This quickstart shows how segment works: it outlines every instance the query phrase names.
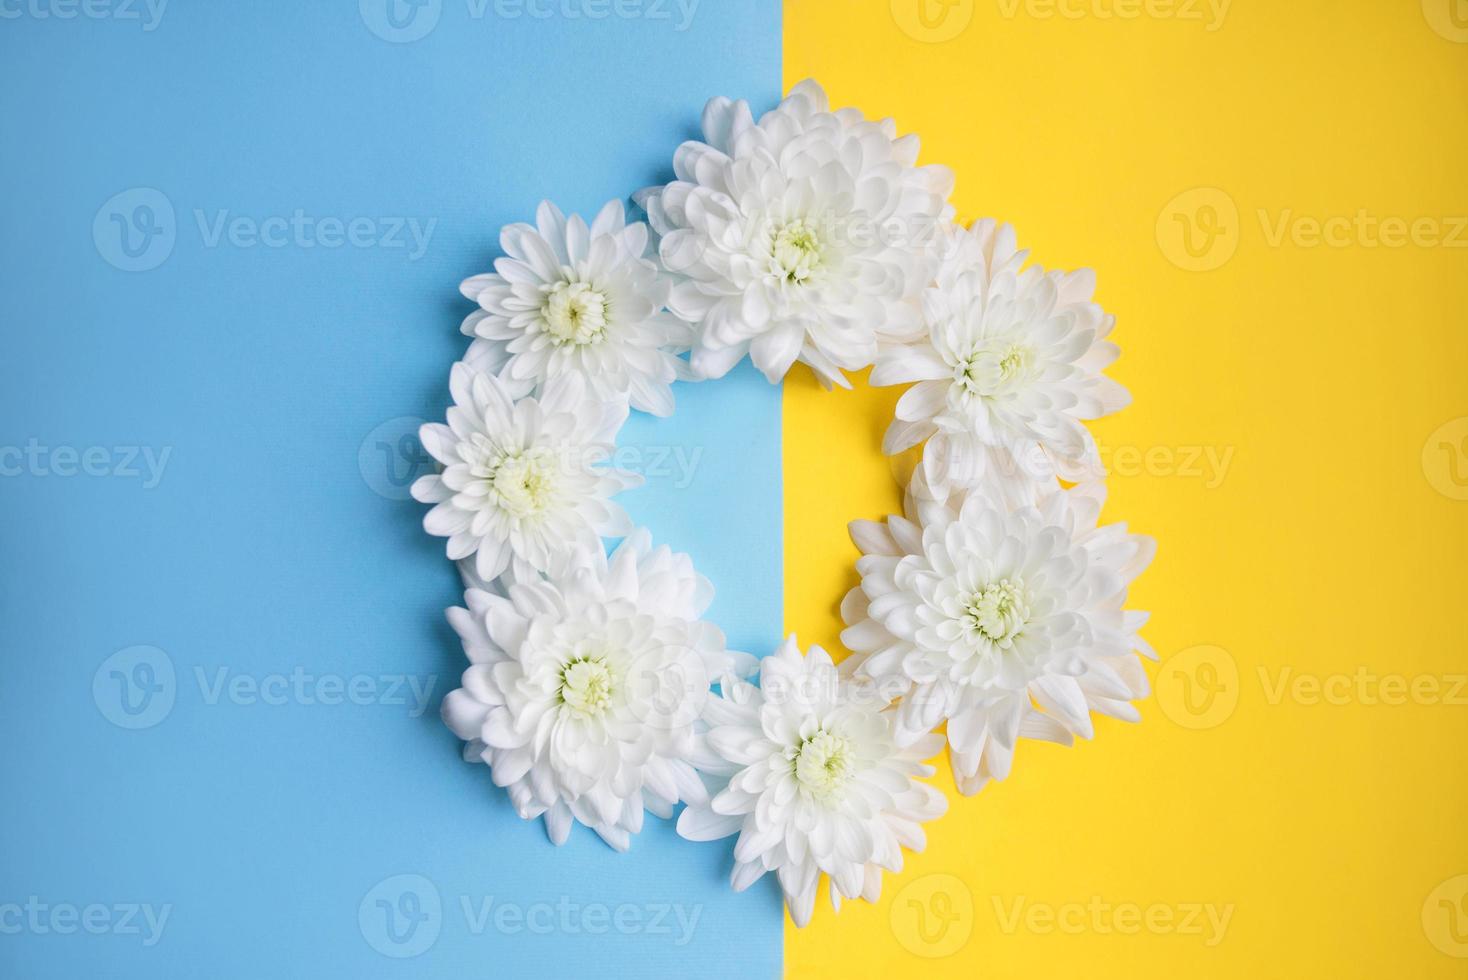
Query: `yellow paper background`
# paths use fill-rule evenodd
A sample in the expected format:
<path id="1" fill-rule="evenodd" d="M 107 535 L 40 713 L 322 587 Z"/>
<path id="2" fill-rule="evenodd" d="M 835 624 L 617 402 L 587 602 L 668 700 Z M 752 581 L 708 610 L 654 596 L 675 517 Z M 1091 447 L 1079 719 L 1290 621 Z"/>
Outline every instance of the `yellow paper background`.
<path id="1" fill-rule="evenodd" d="M 875 907 L 855 902 L 835 917 L 823 897 L 807 930 L 787 926 L 786 971 L 792 977 L 1307 977 L 1468 977 L 1468 686 L 1455 679 L 1468 673 L 1468 225 L 1468 2 L 1452 0 L 1237 0 L 1225 9 L 1190 0 L 892 0 L 785 0 L 785 81 L 818 77 L 839 105 L 854 105 L 923 136 L 923 159 L 955 169 L 959 217 L 1010 220 L 1038 262 L 1098 270 L 1100 302 L 1117 315 L 1123 358 L 1111 371 L 1135 396 L 1130 409 L 1093 427 L 1113 467 L 1106 518 L 1159 538 L 1159 559 L 1133 590 L 1132 606 L 1154 613 L 1146 634 L 1162 656 L 1140 726 L 1101 720 L 1095 740 L 1072 748 L 1023 743 L 1011 779 L 964 799 L 939 775 L 952 806 Z M 824 392 L 801 370 L 786 383 L 784 409 L 786 621 L 802 640 L 839 649 L 837 603 L 855 579 L 845 521 L 892 511 L 899 492 L 878 444 L 899 391 Z M 1231 916 L 1221 936 L 1205 912 Z"/>

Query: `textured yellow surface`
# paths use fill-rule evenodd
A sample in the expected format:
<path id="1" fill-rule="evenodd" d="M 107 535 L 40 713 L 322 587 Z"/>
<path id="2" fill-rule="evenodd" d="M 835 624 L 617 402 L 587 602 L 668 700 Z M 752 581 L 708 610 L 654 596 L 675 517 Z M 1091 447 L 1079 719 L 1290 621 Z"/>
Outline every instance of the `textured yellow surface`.
<path id="1" fill-rule="evenodd" d="M 1461 0 L 986 0 L 785 0 L 785 81 L 817 76 L 834 98 L 922 135 L 925 160 L 954 167 L 960 217 L 1011 220 L 1037 260 L 1056 267 L 1094 266 L 1124 354 L 1112 372 L 1135 396 L 1129 410 L 1094 426 L 1113 471 L 1106 517 L 1159 538 L 1159 559 L 1133 590 L 1132 606 L 1154 612 L 1146 633 L 1163 657 L 1140 726 L 1101 721 L 1095 741 L 1071 748 L 1025 743 L 1009 780 L 964 799 L 940 776 L 953 804 L 875 907 L 850 903 L 835 917 L 823 897 L 807 930 L 786 929 L 788 976 L 1119 977 L 1463 977 L 1468 974 L 1468 628 L 1468 179 L 1468 3 Z M 786 626 L 837 651 L 838 600 L 855 579 L 845 521 L 888 513 L 899 493 L 878 444 L 898 391 L 823 393 L 802 370 L 785 385 Z"/>

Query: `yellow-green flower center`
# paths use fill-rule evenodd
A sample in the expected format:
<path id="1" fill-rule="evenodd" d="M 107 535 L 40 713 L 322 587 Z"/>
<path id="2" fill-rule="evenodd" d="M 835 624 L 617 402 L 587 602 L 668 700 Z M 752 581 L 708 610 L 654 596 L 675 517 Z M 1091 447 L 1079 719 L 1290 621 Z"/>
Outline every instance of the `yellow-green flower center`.
<path id="1" fill-rule="evenodd" d="M 829 799 L 840 793 L 853 774 L 853 748 L 848 738 L 823 730 L 804 740 L 796 751 L 793 763 L 793 772 L 800 785 L 818 799 Z"/>
<path id="2" fill-rule="evenodd" d="M 547 331 L 558 346 L 595 344 L 605 337 L 608 319 L 608 302 L 606 296 L 588 283 L 561 281 L 552 286 L 546 296 L 542 310 Z"/>
<path id="3" fill-rule="evenodd" d="M 493 466 L 488 475 L 491 493 L 499 506 L 513 516 L 521 518 L 535 516 L 543 512 L 554 497 L 555 469 L 552 461 L 536 455 L 525 454 L 506 457 Z"/>
<path id="4" fill-rule="evenodd" d="M 955 368 L 954 382 L 965 393 L 985 396 L 993 394 L 1004 385 L 1027 371 L 1033 357 L 1032 351 L 1020 344 L 1011 344 L 1003 348 L 980 349 L 972 353 Z"/>
<path id="5" fill-rule="evenodd" d="M 605 660 L 600 658 L 589 658 L 572 661 L 564 668 L 561 675 L 560 699 L 562 704 L 581 718 L 593 718 L 602 714 L 610 702 L 613 692 L 613 681 L 612 674 Z"/>
<path id="6" fill-rule="evenodd" d="M 771 247 L 772 264 L 776 274 L 789 283 L 804 284 L 809 280 L 822 263 L 822 248 L 813 228 L 802 219 L 796 219 L 783 226 L 775 233 Z"/>
<path id="7" fill-rule="evenodd" d="M 1009 648 L 1026 625 L 1030 612 L 1025 591 L 1020 584 L 1008 579 L 1004 579 L 985 587 L 970 595 L 964 604 L 964 626 L 1005 650 Z"/>

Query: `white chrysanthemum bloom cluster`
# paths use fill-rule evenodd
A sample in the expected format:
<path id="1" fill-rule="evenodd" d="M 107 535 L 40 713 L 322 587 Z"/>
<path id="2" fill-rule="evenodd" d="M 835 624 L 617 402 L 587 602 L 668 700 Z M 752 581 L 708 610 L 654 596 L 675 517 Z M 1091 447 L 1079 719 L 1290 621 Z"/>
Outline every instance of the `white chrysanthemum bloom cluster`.
<path id="1" fill-rule="evenodd" d="M 1039 506 L 1013 506 L 975 491 L 955 500 L 937 500 L 922 488 L 908 495 L 908 515 L 880 522 L 854 521 L 850 532 L 864 556 L 857 563 L 863 581 L 842 601 L 843 643 L 856 654 L 841 665 L 847 674 L 872 680 L 878 690 L 902 692 L 896 708 L 896 738 L 903 745 L 919 740 L 946 720 L 952 768 L 959 790 L 967 795 L 1008 774 L 1019 737 L 1070 744 L 1074 736 L 1092 737 L 1091 711 L 1127 720 L 1140 717 L 1130 702 L 1148 694 L 1148 682 L 1136 653 L 1153 654 L 1138 632 L 1147 616 L 1123 609 L 1129 583 L 1148 565 L 1156 548 L 1152 539 L 1128 533 L 1124 525 L 1097 526 L 1105 492 L 1098 483 L 1063 490 L 1056 486 L 1041 494 Z"/>
<path id="2" fill-rule="evenodd" d="M 611 457 L 617 432 L 627 415 L 625 404 L 597 400 L 577 374 L 561 375 L 544 384 L 540 398 L 523 395 L 528 386 L 459 363 L 451 371 L 450 386 L 455 405 L 447 410 L 448 424 L 427 424 L 419 432 L 425 450 L 444 468 L 418 479 L 411 488 L 414 499 L 435 505 L 423 519 L 428 533 L 446 538 L 449 559 L 471 559 L 477 578 L 489 582 L 511 567 L 521 579 L 557 571 L 602 549 L 601 537 L 626 535 L 632 526 L 624 510 L 609 498 L 622 490 L 640 484 L 640 475 L 599 465 Z"/>
<path id="3" fill-rule="evenodd" d="M 697 327 L 692 365 L 708 377 L 721 377 L 747 354 L 772 383 L 778 383 L 797 360 L 808 365 L 825 384 L 849 385 L 842 372 L 871 366 L 884 343 L 914 339 L 921 331 L 921 295 L 935 274 L 940 245 L 953 211 L 947 201 L 954 179 L 948 168 L 916 165 L 920 144 L 915 136 L 898 137 L 893 121 L 870 122 L 853 108 L 831 112 L 825 92 L 811 80 L 799 84 L 780 105 L 755 122 L 748 103 L 716 97 L 703 113 L 703 142 L 686 142 L 674 156 L 675 181 L 637 195 L 659 237 L 662 262 L 679 277 L 669 306 Z"/>
<path id="4" fill-rule="evenodd" d="M 692 377 L 686 361 L 677 356 L 692 346 L 692 327 L 666 310 L 672 279 L 647 257 L 648 229 L 644 223 L 627 224 L 620 200 L 605 205 L 589 227 L 578 214 L 567 219 L 555 205 L 544 201 L 538 209 L 536 226 L 514 223 L 501 231 L 501 246 L 507 254 L 495 262 L 496 273 L 473 276 L 461 285 L 461 292 L 482 307 L 463 322 L 462 332 L 489 342 L 496 362 L 504 365 L 511 380 L 540 386 L 555 378 L 579 374 L 599 399 L 628 401 L 633 408 L 660 416 L 673 414 L 672 381 Z"/>
<path id="5" fill-rule="evenodd" d="M 1092 712 L 1132 721 L 1149 685 L 1138 655 L 1153 655 L 1138 633 L 1146 616 L 1125 609 L 1128 587 L 1153 557 L 1153 541 L 1098 522 L 1105 495 L 1097 445 L 1084 423 L 1125 407 L 1128 393 L 1102 373 L 1118 354 L 1090 272 L 1048 272 L 1027 262 L 1009 226 L 952 224 L 950 171 L 917 164 L 918 140 L 850 109 L 832 112 L 820 86 L 805 81 L 756 123 L 747 103 L 714 98 L 703 112 L 704 141 L 684 143 L 674 158 L 675 182 L 639 193 L 658 244 L 613 201 L 590 224 L 543 202 L 535 223 L 505 227 L 495 272 L 465 280 L 461 291 L 480 305 L 462 326 L 475 339 L 451 375 L 447 425 L 424 425 L 421 441 L 442 469 L 415 482 L 413 496 L 433 506 L 423 521 L 461 567 L 466 607 L 448 611 L 471 664 L 442 714 L 526 820 L 541 817 L 558 845 L 578 820 L 623 851 L 649 811 L 664 818 L 685 802 L 677 830 L 694 841 L 736 836 L 732 882 L 738 891 L 774 870 L 795 923 L 808 924 L 823 874 L 833 899 L 878 899 L 883 871 L 897 872 L 947 802 L 925 779 L 946 739 L 957 787 L 967 795 L 1008 774 L 1021 737 L 1065 743 L 1093 735 Z M 670 415 L 673 381 L 723 376 L 747 355 L 773 384 L 801 361 L 828 387 L 873 364 L 873 385 L 908 384 L 882 448 L 892 455 L 923 444 L 923 458 L 907 488 L 905 515 L 851 524 L 862 582 L 841 603 L 850 657 L 838 668 L 820 646 L 803 656 L 793 638 L 759 665 L 759 687 L 744 681 L 757 665 L 702 619 L 714 592 L 687 556 L 656 547 L 612 498 L 641 479 L 606 465 L 630 408 Z M 626 538 L 608 558 L 606 538 Z"/>
<path id="6" fill-rule="evenodd" d="M 1100 373 L 1119 356 L 1119 348 L 1105 340 L 1115 321 L 1092 301 L 1096 281 L 1093 272 L 1050 272 L 1025 262 L 1028 253 L 1017 250 L 1014 229 L 985 220 L 952 231 L 936 279 L 923 297 L 924 335 L 916 342 L 887 349 L 870 377 L 875 386 L 913 383 L 900 400 L 882 449 L 892 455 L 925 441 L 923 464 L 928 482 L 937 489 L 981 487 L 1011 500 L 1034 503 L 1034 489 L 1052 484 L 1057 477 L 1074 482 L 1099 479 L 1103 472 L 1094 440 L 1082 422 L 1118 411 L 1130 402 L 1126 389 Z"/>
<path id="7" fill-rule="evenodd" d="M 1153 656 L 1138 632 L 1147 617 L 1124 609 L 1128 585 L 1149 563 L 1156 548 L 1151 539 L 1129 534 L 1124 525 L 1097 526 L 1105 493 L 1098 450 L 1083 422 L 1119 410 L 1129 402 L 1125 389 L 1101 373 L 1120 353 L 1106 338 L 1114 321 L 1093 302 L 1094 274 L 1048 272 L 1027 263 L 1011 228 L 986 220 L 952 231 L 937 276 L 923 298 L 926 337 L 885 351 L 870 379 L 877 385 L 913 383 L 900 399 L 883 450 L 895 454 L 925 441 L 922 462 L 908 487 L 906 516 L 851 523 L 862 581 L 843 601 L 843 643 L 855 652 L 842 669 L 895 695 L 899 742 L 918 739 L 944 722 L 958 789 L 967 795 L 1008 774 L 1019 737 L 1067 743 L 1093 734 L 1091 711 L 1135 721 L 1133 701 L 1149 693 L 1138 655 Z"/>
<path id="8" fill-rule="evenodd" d="M 495 273 L 471 278 L 461 288 L 482 307 L 463 323 L 473 342 L 451 373 L 447 423 L 422 426 L 420 440 L 441 469 L 415 482 L 413 496 L 434 506 L 423 520 L 429 533 L 447 538 L 447 556 L 458 562 L 466 587 L 465 606 L 447 613 L 471 662 L 462 683 L 443 703 L 443 720 L 467 742 L 466 759 L 486 762 L 523 819 L 543 817 L 551 840 L 564 844 L 573 821 L 583 822 L 617 850 L 626 850 L 648 811 L 668 819 L 679 801 L 707 802 L 707 790 L 692 763 L 703 706 L 717 678 L 749 675 L 755 658 L 726 648 L 724 634 L 701 618 L 714 593 L 687 556 L 652 546 L 649 532 L 635 528 L 614 496 L 641 483 L 641 477 L 606 465 L 630 408 L 667 416 L 673 409 L 672 381 L 695 376 L 685 359 L 693 329 L 667 310 L 671 278 L 649 254 L 646 225 L 626 223 L 621 203 L 607 205 L 590 225 L 547 202 L 539 207 L 536 224 L 505 227 Z M 625 538 L 608 558 L 606 538 Z"/>
<path id="9" fill-rule="evenodd" d="M 839 910 L 841 898 L 878 900 L 883 871 L 900 872 L 903 846 L 920 852 L 926 844 L 921 824 L 944 813 L 947 801 L 937 789 L 916 779 L 934 774 L 925 761 L 942 749 L 942 737 L 930 734 L 898 742 L 898 715 L 876 700 L 869 688 L 841 680 L 829 655 L 816 645 L 803 657 L 793 637 L 760 664 L 760 687 L 729 680 L 705 712 L 707 753 L 701 768 L 728 780 L 710 800 L 689 804 L 678 821 L 679 834 L 691 840 L 712 840 L 736 834 L 732 887 L 740 892 L 769 871 L 775 871 L 795 924 L 805 926 L 811 917 L 821 873 L 830 876 L 832 904 Z"/>
<path id="10" fill-rule="evenodd" d="M 505 788 L 522 819 L 544 818 L 549 836 L 557 845 L 566 841 L 573 819 L 590 827 L 615 849 L 625 850 L 642 825 L 645 809 L 667 819 L 678 802 L 707 803 L 706 790 L 693 766 L 695 731 L 712 683 L 724 675 L 746 675 L 755 667 L 752 656 L 726 649 L 723 633 L 700 618 L 714 595 L 710 583 L 695 572 L 688 556 L 652 546 L 649 534 L 643 529 L 625 540 L 611 556 L 549 579 L 506 580 L 499 594 L 470 588 L 465 597 L 468 608 L 452 608 L 448 614 L 470 661 L 461 684 L 443 703 L 443 718 L 466 743 L 465 759 L 489 763 L 493 782 Z"/>

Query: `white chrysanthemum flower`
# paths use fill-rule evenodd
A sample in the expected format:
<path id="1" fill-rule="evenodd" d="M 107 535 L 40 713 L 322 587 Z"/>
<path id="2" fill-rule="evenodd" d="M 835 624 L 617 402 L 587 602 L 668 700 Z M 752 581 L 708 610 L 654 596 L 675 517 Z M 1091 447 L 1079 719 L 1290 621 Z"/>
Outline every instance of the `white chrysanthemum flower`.
<path id="1" fill-rule="evenodd" d="M 801 927 L 810 920 L 821 872 L 830 876 L 832 904 L 839 909 L 840 898 L 878 900 L 883 869 L 896 872 L 902 868 L 902 847 L 921 852 L 927 840 L 920 824 L 944 813 L 947 803 L 940 791 L 916 779 L 934 774 L 924 761 L 942 748 L 941 736 L 918 737 L 902 748 L 894 742 L 894 717 L 868 689 L 841 681 L 828 653 L 816 646 L 803 658 L 792 636 L 777 653 L 760 661 L 761 687 L 725 680 L 721 697 L 711 698 L 706 709 L 708 757 L 698 763 L 705 772 L 729 777 L 727 785 L 705 804 L 690 803 L 678 820 L 679 833 L 690 840 L 713 840 L 739 833 L 734 852 L 733 888 L 740 892 L 768 871 L 776 871 L 792 918 Z"/>
<path id="2" fill-rule="evenodd" d="M 925 440 L 923 467 L 933 488 L 970 488 L 983 483 L 1012 503 L 1034 503 L 1036 488 L 1062 478 L 1074 482 L 1100 479 L 1103 475 L 1095 442 L 1082 422 L 1120 410 L 1130 401 L 1125 389 L 1101 373 L 1120 354 L 1116 345 L 1105 340 L 1115 321 L 1092 301 L 1096 281 L 1091 271 L 1047 272 L 1038 266 L 1023 267 L 1028 254 L 1017 250 L 1013 229 L 986 219 L 951 235 L 936 282 L 924 295 L 925 337 L 914 344 L 886 349 L 871 376 L 872 385 L 916 384 L 902 395 L 882 448 L 893 455 Z"/>
<path id="3" fill-rule="evenodd" d="M 648 231 L 645 223 L 626 224 L 622 202 L 608 202 L 589 227 L 578 214 L 567 219 L 555 205 L 543 201 L 537 212 L 537 225 L 513 224 L 502 229 L 501 245 L 507 255 L 495 261 L 496 273 L 473 276 L 461 285 L 461 292 L 482 307 L 463 322 L 463 333 L 490 341 L 506 364 L 510 379 L 541 385 L 554 377 L 581 374 L 597 397 L 629 401 L 632 407 L 663 417 L 672 414 L 674 403 L 670 382 L 693 377 L 686 362 L 677 355 L 691 348 L 693 327 L 665 311 L 672 281 L 647 257 Z"/>
<path id="4" fill-rule="evenodd" d="M 692 358 L 694 368 L 710 378 L 725 375 L 746 353 L 773 384 L 798 360 L 808 364 L 825 383 L 847 385 L 843 372 L 872 365 L 881 343 L 906 341 L 921 333 L 920 297 L 935 272 L 939 244 L 953 212 L 947 201 L 954 180 L 948 168 L 916 165 L 920 145 L 915 135 L 898 138 L 892 120 L 868 121 L 854 108 L 832 113 L 823 89 L 807 80 L 755 124 L 748 103 L 716 97 L 703 111 L 704 142 L 685 142 L 674 157 L 675 182 L 637 194 L 659 236 L 662 262 L 681 277 L 668 304 L 679 315 L 698 324 L 698 338 Z"/>
<path id="5" fill-rule="evenodd" d="M 1129 583 L 1149 564 L 1156 547 L 1151 538 L 1129 534 L 1124 525 L 1097 526 L 1105 490 L 1097 483 L 1043 494 L 1038 507 L 1005 507 L 974 491 L 959 506 L 918 487 L 909 496 L 909 516 L 851 523 L 851 536 L 864 555 L 857 563 L 863 582 L 842 601 L 843 643 L 857 654 L 841 666 L 855 676 L 870 678 L 886 693 L 902 693 L 896 710 L 898 742 L 920 739 L 946 719 L 952 767 L 960 791 L 968 795 L 1008 773 L 1018 737 L 1039 738 L 1063 743 L 1092 735 L 1091 711 L 1131 721 L 1140 717 L 1131 702 L 1146 695 L 1149 685 L 1136 652 L 1156 658 L 1138 632 L 1147 615 L 1123 609 Z"/>
<path id="6" fill-rule="evenodd" d="M 690 760 L 695 750 L 695 730 L 712 683 L 723 675 L 751 673 L 756 662 L 750 655 L 726 649 L 723 633 L 700 618 L 713 597 L 712 585 L 694 570 L 689 556 L 651 547 L 648 532 L 639 529 L 611 555 L 549 580 L 505 580 L 499 594 L 473 589 L 465 593 L 467 608 L 452 608 L 448 614 L 471 662 L 458 689 L 446 696 L 441 713 L 447 725 L 466 742 L 465 759 L 489 763 L 494 783 L 507 789 L 518 814 L 526 820 L 544 816 L 548 835 L 558 845 L 566 840 L 573 819 L 593 828 L 610 846 L 623 851 L 642 826 L 644 809 L 667 819 L 678 801 L 707 802 L 707 792 Z"/>
<path id="7" fill-rule="evenodd" d="M 451 373 L 450 388 L 455 405 L 447 410 L 448 425 L 429 423 L 419 430 L 424 449 L 444 467 L 443 472 L 422 477 L 411 486 L 414 499 L 435 505 L 423 519 L 427 532 L 447 539 L 448 558 L 456 561 L 473 556 L 475 574 L 488 582 L 512 566 L 522 578 L 559 570 L 570 558 L 602 552 L 601 537 L 621 537 L 632 528 L 623 508 L 609 499 L 616 493 L 642 483 L 637 474 L 598 465 L 611 457 L 617 432 L 627 416 L 627 404 L 594 398 L 579 375 L 565 375 L 546 382 L 540 398 L 521 397 L 528 386 L 457 363 Z"/>

